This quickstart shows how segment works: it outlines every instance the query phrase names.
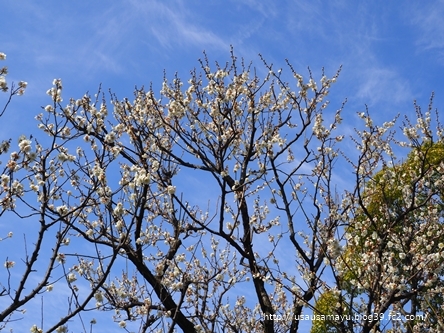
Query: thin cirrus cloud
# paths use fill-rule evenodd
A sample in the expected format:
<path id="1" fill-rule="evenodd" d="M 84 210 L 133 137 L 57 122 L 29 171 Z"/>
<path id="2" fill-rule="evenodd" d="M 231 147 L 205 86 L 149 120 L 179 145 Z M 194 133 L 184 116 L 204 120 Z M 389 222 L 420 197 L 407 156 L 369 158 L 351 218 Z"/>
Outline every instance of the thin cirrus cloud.
<path id="1" fill-rule="evenodd" d="M 134 11 L 138 12 L 137 18 L 139 19 L 143 17 L 144 21 L 140 21 L 143 31 L 149 31 L 157 40 L 159 45 L 168 49 L 173 49 L 179 46 L 183 47 L 192 46 L 206 47 L 226 49 L 229 44 L 228 42 L 206 27 L 196 23 L 194 18 L 195 12 L 191 13 L 188 7 L 183 3 L 177 0 L 174 7 L 158 1 L 141 1 L 135 0 L 130 2 L 131 6 L 131 12 L 134 16 Z M 148 21 L 151 24 L 143 24 Z"/>
<path id="2" fill-rule="evenodd" d="M 401 77 L 394 71 L 385 68 L 371 67 L 373 68 L 368 68 L 361 72 L 362 78 L 357 93 L 357 97 L 367 101 L 367 104 L 370 106 L 383 101 L 391 101 L 395 103 L 407 102 L 412 99 L 412 92 L 409 87 L 409 83 Z"/>
<path id="3" fill-rule="evenodd" d="M 444 23 L 442 19 L 444 15 L 444 0 L 425 3 L 423 3 L 419 6 L 411 7 L 411 11 L 415 11 L 416 15 L 411 16 L 406 13 L 407 18 L 415 28 L 419 30 L 418 36 L 416 40 L 418 51 L 424 50 L 439 49 L 442 56 L 443 55 L 444 41 Z"/>

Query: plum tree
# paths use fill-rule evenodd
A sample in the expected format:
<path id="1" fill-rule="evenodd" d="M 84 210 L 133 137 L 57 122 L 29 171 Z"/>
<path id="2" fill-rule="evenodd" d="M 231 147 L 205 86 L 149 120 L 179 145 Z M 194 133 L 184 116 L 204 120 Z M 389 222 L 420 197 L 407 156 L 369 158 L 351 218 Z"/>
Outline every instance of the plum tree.
<path id="1" fill-rule="evenodd" d="M 342 272 L 337 278 L 338 283 L 342 283 L 342 290 L 346 290 L 350 300 L 360 296 L 367 300 L 367 306 L 384 309 L 377 313 L 384 313 L 388 303 L 392 303 L 394 310 L 402 314 L 393 322 L 400 331 L 413 332 L 415 326 L 420 327 L 425 326 L 424 331 L 442 330 L 442 318 L 439 314 L 443 304 L 438 290 L 442 287 L 442 279 L 444 259 L 442 252 L 444 241 L 442 233 L 443 199 L 443 188 L 442 177 L 444 157 L 444 144 L 440 141 L 434 142 L 429 131 L 421 142 L 415 137 L 409 146 L 411 150 L 405 161 L 393 164 L 393 158 L 374 174 L 369 176 L 358 191 L 359 205 L 346 228 L 348 241 L 342 254 L 337 262 L 337 271 Z M 326 297 L 321 296 L 314 308 L 322 307 L 325 314 L 336 313 L 335 302 L 327 302 L 329 306 L 324 305 Z M 386 295 L 386 305 L 380 305 L 382 295 Z M 316 331 L 329 332 L 330 325 Z M 378 277 L 382 274 L 389 274 L 381 281 Z M 423 118 L 418 109 L 418 120 Z M 405 318 L 421 318 L 421 320 L 411 320 Z M 410 133 L 413 126 L 404 131 Z M 381 296 L 375 298 L 376 290 Z M 425 321 L 434 323 L 426 326 Z"/>
<path id="2" fill-rule="evenodd" d="M 322 71 L 318 82 L 310 70 L 306 79 L 287 62 L 289 76 L 261 58 L 266 73 L 261 79 L 253 65 L 237 59 L 232 50 L 229 63 L 212 65 L 205 55 L 185 83 L 176 75 L 171 81 L 165 77 L 159 96 L 153 88 L 137 88 L 132 99 L 99 93 L 64 102 L 62 80 L 56 79 L 48 91 L 51 101 L 36 118 L 43 133 L 19 137 L 17 152 L 4 145 L 0 195 L 2 226 L 14 215 L 29 225 L 23 242 L 16 241 L 14 253 L 6 251 L 7 241 L 3 241 L 6 275 L 0 277 L 2 305 L 0 320 L 5 330 L 18 319 L 33 319 L 32 332 L 84 331 L 110 310 L 113 321 L 124 330 L 144 332 L 304 332 L 311 315 L 324 314 L 331 303 L 341 320 L 313 321 L 313 331 L 371 332 L 386 327 L 383 319 L 368 320 L 373 313 L 387 315 L 392 311 L 408 311 L 412 314 L 426 313 L 426 304 L 440 304 L 438 295 L 444 291 L 442 280 L 443 236 L 441 198 L 443 132 L 438 122 L 436 134 L 431 134 L 430 110 L 423 115 L 418 107 L 417 124 L 403 123 L 405 142 L 394 135 L 395 121 L 374 125 L 368 113 L 359 113 L 365 124 L 347 141 L 340 130 L 343 104 L 330 113 L 327 97 L 340 71 L 329 78 Z M 43 314 L 22 312 L 40 294 L 43 308 L 58 292 L 66 296 L 68 304 L 56 318 L 37 319 Z M 414 321 L 415 329 L 437 330 L 442 321 L 437 307 L 433 320 Z M 395 164 L 394 150 L 408 147 L 408 162 Z M 354 178 L 344 189 L 337 187 L 337 177 Z M 342 144 L 356 144 L 356 152 L 341 148 Z"/>

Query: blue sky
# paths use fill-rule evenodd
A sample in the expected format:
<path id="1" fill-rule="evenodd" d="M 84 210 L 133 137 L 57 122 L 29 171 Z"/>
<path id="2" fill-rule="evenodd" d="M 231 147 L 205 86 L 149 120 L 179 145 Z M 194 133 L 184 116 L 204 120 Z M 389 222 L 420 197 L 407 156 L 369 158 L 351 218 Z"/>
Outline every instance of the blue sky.
<path id="1" fill-rule="evenodd" d="M 284 67 L 286 58 L 304 75 L 308 65 L 317 74 L 323 66 L 331 76 L 342 64 L 342 74 L 331 95 L 340 100 L 348 98 L 349 104 L 346 111 L 351 113 L 368 103 L 373 114 L 392 114 L 410 112 L 412 100 L 427 101 L 432 90 L 437 92 L 437 106 L 442 99 L 439 89 L 443 80 L 440 72 L 444 63 L 444 26 L 441 22 L 444 6 L 444 2 L 432 1 L 426 3 L 415 1 L 404 2 L 402 6 L 395 2 L 377 1 L 290 1 L 268 2 L 248 0 L 225 1 L 133 1 L 90 2 L 78 1 L 74 3 L 49 1 L 44 4 L 4 2 L 2 8 L 1 48 L 8 56 L 7 63 L 11 73 L 10 79 L 29 81 L 28 95 L 14 106 L 26 109 L 26 114 L 38 112 L 39 106 L 46 104 L 44 92 L 49 88 L 53 78 L 63 78 L 65 95 L 77 97 L 88 91 L 94 92 L 101 82 L 105 89 L 111 88 L 121 97 L 130 96 L 135 85 L 149 85 L 151 81 L 159 89 L 164 68 L 170 78 L 176 72 L 187 78 L 190 69 L 198 66 L 197 59 L 202 57 L 202 51 L 206 50 L 211 60 L 227 61 L 229 56 L 229 47 L 233 44 L 236 54 L 262 67 L 258 53 L 278 67 Z"/>
<path id="2" fill-rule="evenodd" d="M 0 52 L 7 53 L 7 60 L 1 64 L 9 67 L 8 81 L 28 81 L 28 86 L 25 95 L 14 100 L 9 110 L 0 121 L 1 139 L 37 132 L 34 117 L 50 100 L 46 93 L 55 77 L 63 80 L 65 100 L 71 97 L 78 98 L 88 91 L 93 94 L 101 83 L 105 91 L 110 88 L 119 98 L 131 97 L 134 87 L 153 85 L 155 90 L 160 90 L 164 69 L 168 78 L 172 78 L 177 71 L 186 82 L 190 70 L 199 66 L 197 60 L 205 49 L 210 60 L 229 61 L 230 44 L 234 47 L 236 55 L 254 63 L 258 68 L 259 75 L 266 73 L 259 57 L 259 53 L 277 68 L 286 68 L 285 59 L 289 60 L 302 75 L 307 76 L 308 65 L 319 80 L 322 67 L 331 77 L 342 64 L 342 72 L 331 92 L 332 112 L 347 98 L 348 102 L 343 114 L 345 124 L 344 131 L 349 131 L 358 121 L 355 112 L 363 111 L 367 104 L 371 113 L 378 122 L 390 121 L 397 113 L 414 116 L 413 100 L 426 107 L 432 90 L 436 93 L 435 106 L 443 110 L 444 56 L 444 1 L 353 1 L 262 1 L 258 0 L 206 1 L 172 1 L 141 0 L 82 1 L 59 1 L 31 2 L 3 1 L 0 6 L 2 14 L 0 25 Z M 5 95 L 0 95 L 0 105 L 3 105 Z"/>

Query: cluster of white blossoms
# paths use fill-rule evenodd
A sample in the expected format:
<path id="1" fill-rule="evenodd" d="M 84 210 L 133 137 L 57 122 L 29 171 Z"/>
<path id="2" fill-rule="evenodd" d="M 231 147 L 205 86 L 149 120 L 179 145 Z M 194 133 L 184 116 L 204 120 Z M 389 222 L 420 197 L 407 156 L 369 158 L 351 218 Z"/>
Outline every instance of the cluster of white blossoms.
<path id="1" fill-rule="evenodd" d="M 15 262 L 13 261 L 5 261 L 4 266 L 4 267 L 8 269 L 13 267 L 15 266 Z"/>
<path id="2" fill-rule="evenodd" d="M 68 330 L 67 326 L 58 326 L 60 327 L 56 328 L 56 332 L 59 333 L 67 333 L 68 331 Z"/>
<path id="3" fill-rule="evenodd" d="M 39 328 L 38 327 L 37 325 L 33 325 L 30 330 L 31 333 L 43 333 L 43 329 Z"/>
<path id="4" fill-rule="evenodd" d="M 34 325 L 30 328 L 30 332 L 33 333 L 43 333 L 43 329 L 39 328 L 38 327 L 37 325 Z M 67 326 L 63 326 L 65 325 L 57 327 L 55 331 L 58 333 L 67 333 L 68 331 L 68 330 Z"/>
<path id="5" fill-rule="evenodd" d="M 2 186 L 4 191 L 5 191 L 9 188 L 10 176 L 6 175 L 7 174 L 2 174 L 0 177 L 1 186 Z"/>
<path id="6" fill-rule="evenodd" d="M 0 213 L 5 210 L 15 208 L 15 197 L 22 196 L 24 192 L 24 188 L 20 181 L 15 178 L 12 182 L 9 175 L 19 170 L 23 166 L 28 166 L 29 162 L 35 158 L 35 153 L 31 151 L 30 141 L 20 136 L 19 143 L 20 151 L 12 153 L 10 158 L 6 165 L 6 170 L 1 174 L 0 203 Z M 7 92 L 9 89 L 6 79 L 6 75 L 8 74 L 8 68 L 5 66 L 0 69 L 0 90 Z M 14 95 L 22 95 L 27 87 L 27 83 L 21 80 L 16 88 L 12 85 L 10 93 L 10 98 Z M 10 140 L 5 140 L 0 142 L 0 155 L 7 152 L 10 147 Z M 0 52 L 0 60 L 6 60 L 6 54 Z M 25 154 L 23 161 L 20 163 L 21 154 Z M 0 112 L 0 118 L 3 114 L 4 110 Z"/>
<path id="7" fill-rule="evenodd" d="M 331 239 L 327 241 L 328 247 L 328 253 L 331 259 L 335 260 L 337 258 L 342 254 L 343 249 L 340 243 L 337 239 Z"/>
<path id="8" fill-rule="evenodd" d="M 57 207 L 56 210 L 58 213 L 58 214 L 62 215 L 66 215 L 69 211 L 69 208 L 65 205 L 64 205 Z"/>
<path id="9" fill-rule="evenodd" d="M 149 184 L 151 179 L 151 173 L 144 168 L 142 168 L 136 165 L 131 166 L 131 171 L 134 172 L 134 185 L 136 186 L 140 186 Z M 157 168 L 152 168 L 151 172 L 153 172 L 153 169 L 155 169 L 154 172 L 157 171 L 158 166 Z"/>
<path id="10" fill-rule="evenodd" d="M 8 89 L 7 83 L 6 80 L 6 76 L 8 72 L 7 67 L 4 67 L 0 69 L 0 89 L 3 91 L 7 91 Z M 0 60 L 5 60 L 6 58 L 6 54 L 2 53 L 0 53 Z"/>
<path id="11" fill-rule="evenodd" d="M 62 102 L 63 101 L 62 96 L 62 83 L 61 79 L 54 79 L 53 82 L 53 87 L 49 89 L 46 93 L 47 93 L 47 95 L 51 96 L 52 100 L 56 103 Z M 44 108 L 46 109 L 45 110 L 49 112 L 53 111 L 53 107 L 52 106 L 48 106 Z"/>
<path id="12" fill-rule="evenodd" d="M 71 283 L 77 280 L 77 278 L 75 274 L 76 273 L 69 273 L 67 277 L 67 281 Z"/>

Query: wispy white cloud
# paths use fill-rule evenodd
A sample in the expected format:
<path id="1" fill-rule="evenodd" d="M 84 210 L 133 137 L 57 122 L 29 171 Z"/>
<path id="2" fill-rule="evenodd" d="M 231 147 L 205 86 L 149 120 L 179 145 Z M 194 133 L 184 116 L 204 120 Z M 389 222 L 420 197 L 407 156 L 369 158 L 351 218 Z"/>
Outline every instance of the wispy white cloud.
<path id="1" fill-rule="evenodd" d="M 277 17 L 278 16 L 280 12 L 279 7 L 280 9 L 280 5 L 276 3 L 271 1 L 251 0 L 235 0 L 231 3 L 245 5 L 255 12 L 268 19 L 272 19 Z"/>
<path id="2" fill-rule="evenodd" d="M 382 67 L 373 67 L 365 69 L 361 72 L 362 78 L 357 93 L 357 97 L 367 101 L 368 106 L 376 103 L 390 101 L 396 104 L 397 103 L 404 102 L 412 99 L 412 93 L 408 82 L 402 78 L 399 74 L 392 70 Z"/>
<path id="3" fill-rule="evenodd" d="M 197 14 L 190 11 L 187 5 L 181 1 L 175 1 L 173 6 L 171 3 L 166 4 L 159 1 L 147 1 L 133 0 L 131 3 L 132 7 L 131 11 L 134 16 L 134 9 L 137 15 L 145 19 L 143 29 L 151 32 L 161 45 L 168 48 L 176 48 L 178 44 L 183 47 L 192 46 L 198 46 L 204 49 L 209 47 L 226 49 L 229 43 L 216 33 L 210 29 L 197 23 L 195 16 Z"/>
<path id="4" fill-rule="evenodd" d="M 421 3 L 421 6 L 409 7 L 408 15 L 411 23 L 419 28 L 419 36 L 417 40 L 417 44 L 420 50 L 440 49 L 441 56 L 444 55 L 444 32 L 444 22 L 442 18 L 444 17 L 444 0 L 428 2 Z"/>
<path id="5" fill-rule="evenodd" d="M 322 53 L 313 60 L 317 63 L 322 60 L 328 68 L 334 68 L 340 64 L 344 66 L 340 78 L 341 82 L 347 82 L 344 86 L 348 90 L 344 96 L 348 98 L 353 106 L 357 104 L 375 106 L 380 102 L 379 106 L 389 107 L 414 99 L 409 78 L 404 76 L 403 68 L 394 64 L 390 64 L 385 61 L 386 54 L 380 51 L 386 45 L 396 45 L 401 37 L 390 35 L 388 23 L 393 17 L 393 13 L 385 7 L 376 12 L 374 7 L 364 3 L 351 5 L 340 2 L 330 5 L 328 13 L 319 8 L 320 4 L 316 2 L 306 6 L 299 5 L 301 11 L 307 14 L 302 24 L 296 25 L 302 30 L 307 32 L 305 24 L 313 17 L 312 26 L 318 25 L 313 32 L 315 42 L 313 47 Z M 319 49 L 320 45 L 324 49 Z"/>
<path id="6" fill-rule="evenodd" d="M 187 4 L 180 1 L 168 4 L 158 1 L 143 1 L 136 0 L 126 3 L 118 2 L 111 4 L 104 10 L 91 10 L 83 15 L 82 19 L 72 16 L 68 10 L 61 10 L 56 13 L 40 6 L 30 5 L 24 10 L 30 17 L 29 30 L 22 33 L 23 45 L 37 66 L 57 68 L 62 66 L 66 69 L 71 69 L 83 76 L 95 76 L 97 72 L 123 73 L 127 64 L 134 56 L 154 50 L 160 54 L 166 55 L 170 52 L 183 52 L 188 48 L 228 50 L 230 42 L 221 35 L 223 31 L 216 32 L 204 25 L 197 23 L 198 14 L 192 11 Z M 48 16 L 52 17 L 49 21 Z"/>

